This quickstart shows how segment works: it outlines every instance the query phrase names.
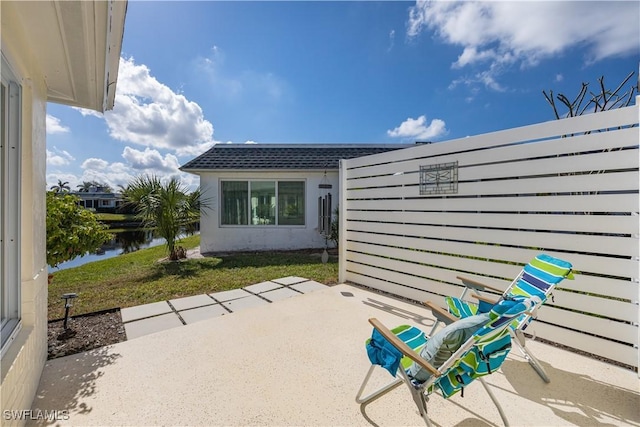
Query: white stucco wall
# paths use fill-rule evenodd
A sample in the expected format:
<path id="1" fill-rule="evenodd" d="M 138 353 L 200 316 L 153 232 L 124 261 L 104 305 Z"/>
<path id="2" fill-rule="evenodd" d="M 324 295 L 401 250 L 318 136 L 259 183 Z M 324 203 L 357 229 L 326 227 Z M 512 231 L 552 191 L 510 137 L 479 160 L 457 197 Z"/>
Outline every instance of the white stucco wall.
<path id="1" fill-rule="evenodd" d="M 318 188 L 319 184 L 323 181 L 324 172 L 246 172 L 200 173 L 201 188 L 204 198 L 209 200 L 210 209 L 205 210 L 201 216 L 201 252 L 217 252 L 262 250 L 288 250 L 325 247 L 325 241 L 318 231 L 318 197 L 325 193 Z M 221 226 L 220 202 L 221 198 L 220 180 L 305 180 L 305 195 L 306 201 L 304 226 Z M 327 180 L 332 186 L 332 211 L 338 206 L 338 171 L 327 171 Z"/>
<path id="2" fill-rule="evenodd" d="M 21 229 L 21 329 L 1 359 L 0 406 L 2 411 L 0 425 L 21 425 L 25 420 L 5 419 L 5 410 L 23 410 L 30 409 L 47 355 L 47 280 L 45 235 L 46 209 L 45 197 L 46 149 L 46 87 L 39 63 L 27 41 L 25 30 L 20 24 L 20 20 L 10 3 L 3 2 L 1 14 L 1 50 L 22 83 Z"/>

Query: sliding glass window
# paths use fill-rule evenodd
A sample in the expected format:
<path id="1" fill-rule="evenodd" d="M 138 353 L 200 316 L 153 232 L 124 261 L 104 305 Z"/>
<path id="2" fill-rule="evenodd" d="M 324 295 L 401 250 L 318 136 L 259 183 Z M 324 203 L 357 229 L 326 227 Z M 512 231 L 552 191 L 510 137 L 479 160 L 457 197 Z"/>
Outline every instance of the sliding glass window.
<path id="1" fill-rule="evenodd" d="M 305 183 L 300 181 L 282 181 L 278 183 L 278 221 L 279 225 L 305 225 Z"/>
<path id="2" fill-rule="evenodd" d="M 305 181 L 259 181 L 222 181 L 221 186 L 221 225 L 276 226 L 295 226 L 305 225 Z"/>
<path id="3" fill-rule="evenodd" d="M 244 181 L 222 181 L 222 205 L 221 209 L 222 215 L 222 225 L 246 225 L 248 222 L 248 199 L 249 195 L 248 188 L 248 182 Z"/>

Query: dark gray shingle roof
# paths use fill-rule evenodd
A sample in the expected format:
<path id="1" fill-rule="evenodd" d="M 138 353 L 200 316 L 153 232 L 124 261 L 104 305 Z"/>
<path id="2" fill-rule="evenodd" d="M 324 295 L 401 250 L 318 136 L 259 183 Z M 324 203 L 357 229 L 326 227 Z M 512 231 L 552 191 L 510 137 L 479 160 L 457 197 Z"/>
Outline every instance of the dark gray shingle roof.
<path id="1" fill-rule="evenodd" d="M 348 159 L 386 152 L 414 146 L 411 144 L 281 144 L 217 144 L 203 154 L 183 165 L 180 169 L 186 171 L 214 170 L 271 169 L 320 169 L 339 169 L 339 159 Z"/>

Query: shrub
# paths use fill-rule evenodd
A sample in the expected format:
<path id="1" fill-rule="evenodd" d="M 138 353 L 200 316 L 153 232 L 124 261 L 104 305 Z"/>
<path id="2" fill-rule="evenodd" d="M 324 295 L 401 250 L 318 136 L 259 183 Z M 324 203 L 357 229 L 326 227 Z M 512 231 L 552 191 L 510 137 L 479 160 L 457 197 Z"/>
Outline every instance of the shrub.
<path id="1" fill-rule="evenodd" d="M 111 234 L 106 231 L 108 227 L 97 221 L 95 214 L 78 205 L 79 198 L 68 194 L 61 193 L 47 192 L 46 240 L 47 262 L 49 266 L 55 267 L 61 263 L 96 250 L 104 243 L 112 238 Z"/>

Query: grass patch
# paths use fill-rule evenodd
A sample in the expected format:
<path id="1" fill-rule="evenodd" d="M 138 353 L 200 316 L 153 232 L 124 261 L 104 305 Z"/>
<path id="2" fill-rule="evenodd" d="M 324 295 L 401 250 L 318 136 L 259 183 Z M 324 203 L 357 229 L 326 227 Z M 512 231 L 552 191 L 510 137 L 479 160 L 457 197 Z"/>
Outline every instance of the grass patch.
<path id="1" fill-rule="evenodd" d="M 95 213 L 95 215 L 99 221 L 108 222 L 113 222 L 132 221 L 136 221 L 135 215 L 131 214 L 127 214 L 105 213 Z"/>
<path id="2" fill-rule="evenodd" d="M 337 283 L 338 275 L 338 262 L 335 256 L 325 265 L 320 261 L 320 251 L 310 253 L 305 251 L 279 252 L 239 253 L 225 256 L 185 260 L 175 263 L 159 263 L 158 260 L 166 256 L 166 247 L 158 246 L 73 268 L 54 272 L 54 280 L 49 286 L 48 311 L 50 320 L 64 316 L 64 304 L 60 297 L 63 293 L 72 292 L 79 293 L 70 314 L 75 315 L 116 307 L 122 308 L 177 298 L 238 288 L 268 280 L 289 276 L 300 276 L 326 284 Z M 200 245 L 200 235 L 183 238 L 179 244 L 188 249 Z"/>

